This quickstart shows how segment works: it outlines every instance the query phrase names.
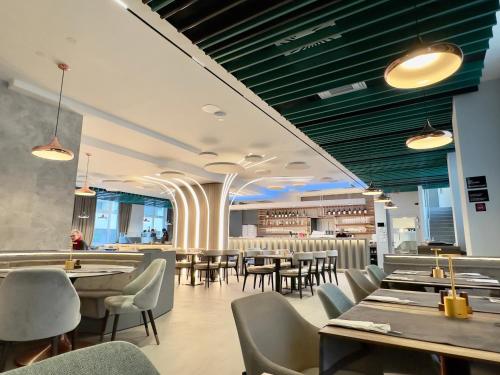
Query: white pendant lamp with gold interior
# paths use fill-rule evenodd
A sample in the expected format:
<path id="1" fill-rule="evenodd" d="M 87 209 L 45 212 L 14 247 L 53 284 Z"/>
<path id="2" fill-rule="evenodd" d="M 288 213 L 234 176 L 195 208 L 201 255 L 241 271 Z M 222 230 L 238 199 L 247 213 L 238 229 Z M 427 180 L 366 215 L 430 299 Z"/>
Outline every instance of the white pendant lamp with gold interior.
<path id="1" fill-rule="evenodd" d="M 364 195 L 375 196 L 381 195 L 383 191 L 380 189 L 376 188 L 372 182 L 370 182 L 367 188 L 362 191 L 363 196 Z"/>
<path id="2" fill-rule="evenodd" d="M 451 132 L 447 130 L 438 130 L 432 127 L 428 118 L 424 127 L 420 133 L 407 139 L 406 144 L 408 148 L 419 150 L 432 149 L 444 146 L 453 142 L 453 136 Z"/>
<path id="3" fill-rule="evenodd" d="M 87 162 L 85 179 L 84 186 L 80 188 L 75 190 L 75 195 L 82 196 L 95 196 L 96 192 L 89 187 L 88 182 L 88 176 L 89 162 L 91 154 L 90 153 L 86 153 L 87 157 Z"/>
<path id="4" fill-rule="evenodd" d="M 60 88 L 59 99 L 56 122 L 55 130 L 54 135 L 52 139 L 48 144 L 36 146 L 32 148 L 32 154 L 38 157 L 51 160 L 64 161 L 68 161 L 74 159 L 74 154 L 70 149 L 65 148 L 61 145 L 57 136 L 60 114 L 62 94 L 64 79 L 65 72 L 69 70 L 69 66 L 65 64 L 61 63 L 57 67 L 62 70 L 62 75 Z"/>

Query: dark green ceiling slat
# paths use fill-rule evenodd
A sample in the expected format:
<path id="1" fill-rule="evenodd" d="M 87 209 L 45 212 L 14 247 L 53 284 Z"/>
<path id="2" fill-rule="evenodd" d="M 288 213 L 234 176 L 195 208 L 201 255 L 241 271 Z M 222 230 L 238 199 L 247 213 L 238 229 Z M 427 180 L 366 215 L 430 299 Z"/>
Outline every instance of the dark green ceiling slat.
<path id="1" fill-rule="evenodd" d="M 476 90 L 480 82 L 485 56 L 496 20 L 499 0 L 418 0 L 414 1 L 388 0 L 308 0 L 302 1 L 270 0 L 264 8 L 262 0 L 224 0 L 216 3 L 197 2 L 167 20 L 178 29 L 311 139 L 358 177 L 366 181 L 370 179 L 388 192 L 417 190 L 417 185 L 439 187 L 448 186 L 447 153 L 454 150 L 454 144 L 435 150 L 422 151 L 407 149 L 405 142 L 408 137 L 420 131 L 427 117 L 437 129 L 451 129 L 453 96 Z M 408 90 L 398 90 L 387 85 L 383 78 L 385 68 L 391 61 L 405 53 L 414 46 L 417 30 L 424 42 L 448 42 L 457 44 L 464 52 L 464 65 L 451 77 L 430 87 Z M 317 93 L 362 81 L 368 88 L 322 100 Z M 166 1 L 160 15 L 180 4 L 188 4 L 189 0 Z M 165 1 L 153 0 L 148 4 L 153 10 Z"/>
<path id="2" fill-rule="evenodd" d="M 151 9 L 151 10 L 155 12 L 159 11 L 170 4 L 174 2 L 176 0 L 154 0 L 150 2 L 149 1 L 148 5 Z"/>

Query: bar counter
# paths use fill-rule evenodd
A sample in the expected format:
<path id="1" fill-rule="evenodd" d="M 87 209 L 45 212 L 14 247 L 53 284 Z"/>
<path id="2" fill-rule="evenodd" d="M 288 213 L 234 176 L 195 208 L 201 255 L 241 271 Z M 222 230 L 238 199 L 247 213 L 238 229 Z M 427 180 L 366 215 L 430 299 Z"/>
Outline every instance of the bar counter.
<path id="1" fill-rule="evenodd" d="M 324 238 L 320 237 L 316 238 L 303 238 L 277 237 L 261 237 L 253 238 L 233 237 L 229 239 L 228 248 L 241 250 L 256 249 L 265 249 L 270 250 L 287 249 L 294 252 L 315 251 L 338 250 L 339 254 L 338 263 L 338 269 L 344 269 L 353 268 L 364 269 L 369 263 L 369 240 L 356 238 Z"/>

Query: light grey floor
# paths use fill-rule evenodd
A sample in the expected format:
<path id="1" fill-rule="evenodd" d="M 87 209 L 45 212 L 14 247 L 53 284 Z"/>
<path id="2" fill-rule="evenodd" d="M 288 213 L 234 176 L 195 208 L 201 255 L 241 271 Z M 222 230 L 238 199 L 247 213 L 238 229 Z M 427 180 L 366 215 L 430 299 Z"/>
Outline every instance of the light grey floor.
<path id="1" fill-rule="evenodd" d="M 118 335 L 118 339 L 129 341 L 141 347 L 146 354 L 162 374 L 187 374 L 191 375 L 230 374 L 241 374 L 244 368 L 238 339 L 230 306 L 231 301 L 261 291 L 253 290 L 252 285 L 242 293 L 242 279 L 238 285 L 235 276 L 230 276 L 229 285 L 223 284 L 221 288 L 216 282 L 208 289 L 202 286 L 193 287 L 182 285 L 176 287 L 174 309 L 166 315 L 158 319 L 159 330 L 161 345 L 157 346 L 152 338 L 145 337 L 143 328 L 139 327 L 122 332 Z M 297 293 L 286 297 L 306 319 L 318 326 L 324 325 L 327 319 L 317 295 L 311 298 L 310 293 L 304 292 L 304 298 L 300 300 Z M 339 273 L 339 283 L 342 289 L 352 298 L 349 288 L 343 274 Z"/>

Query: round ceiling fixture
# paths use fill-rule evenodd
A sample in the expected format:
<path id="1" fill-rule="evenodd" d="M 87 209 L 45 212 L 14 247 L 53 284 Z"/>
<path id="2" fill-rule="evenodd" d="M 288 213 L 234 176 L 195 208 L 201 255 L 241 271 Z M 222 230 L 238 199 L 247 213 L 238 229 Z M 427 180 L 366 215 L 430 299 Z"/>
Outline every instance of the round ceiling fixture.
<path id="1" fill-rule="evenodd" d="M 260 162 L 263 158 L 263 156 L 262 155 L 254 154 L 249 154 L 245 156 L 245 161 L 250 162 Z"/>
<path id="2" fill-rule="evenodd" d="M 168 170 L 166 171 L 160 172 L 160 176 L 167 178 L 176 178 L 181 177 L 185 175 L 184 173 L 179 171 Z"/>
<path id="3" fill-rule="evenodd" d="M 221 108 L 215 105 L 211 104 L 207 104 L 202 107 L 202 110 L 207 113 L 214 114 L 219 111 L 221 111 Z"/>
<path id="4" fill-rule="evenodd" d="M 269 169 L 257 169 L 256 171 L 255 169 L 255 174 L 260 175 L 266 175 L 271 173 L 271 170 Z"/>
<path id="5" fill-rule="evenodd" d="M 433 127 L 428 119 L 424 127 L 420 133 L 407 139 L 406 144 L 408 148 L 419 150 L 436 148 L 444 146 L 453 142 L 453 136 L 451 132 L 446 130 L 438 130 Z"/>
<path id="6" fill-rule="evenodd" d="M 391 209 L 397 209 L 398 207 L 394 203 L 390 201 L 390 202 L 385 203 L 384 208 L 388 210 Z"/>
<path id="7" fill-rule="evenodd" d="M 277 191 L 285 189 L 281 186 L 277 185 L 271 185 L 267 187 L 270 190 L 275 190 Z"/>
<path id="8" fill-rule="evenodd" d="M 382 190 L 375 187 L 371 181 L 369 185 L 362 193 L 364 195 L 369 195 L 374 196 L 379 195 L 383 193 Z"/>
<path id="9" fill-rule="evenodd" d="M 387 66 L 384 75 L 385 81 L 392 87 L 403 89 L 407 89 L 418 88 L 428 86 L 441 81 L 449 77 L 459 69 L 463 60 L 463 54 L 461 49 L 456 45 L 449 43 L 436 43 L 429 45 L 423 45 L 409 52 L 405 55 L 397 59 Z"/>
<path id="10" fill-rule="evenodd" d="M 221 118 L 226 116 L 226 112 L 220 110 L 218 111 L 217 111 L 213 113 L 216 117 Z"/>
<path id="11" fill-rule="evenodd" d="M 285 168 L 287 169 L 296 170 L 301 170 L 308 169 L 309 167 L 309 166 L 306 162 L 300 161 L 294 161 L 296 162 L 291 162 L 287 164 L 286 164 Z"/>
<path id="12" fill-rule="evenodd" d="M 296 182 L 292 183 L 292 186 L 297 187 L 301 187 L 306 186 L 306 183 L 304 182 Z"/>
<path id="13" fill-rule="evenodd" d="M 325 182 L 332 182 L 334 181 L 332 177 L 326 176 L 321 178 L 320 177 L 320 181 Z"/>
<path id="14" fill-rule="evenodd" d="M 244 169 L 240 164 L 229 162 L 216 162 L 212 163 L 209 163 L 204 166 L 204 170 L 208 172 L 220 174 L 229 174 L 240 173 L 244 171 Z"/>
<path id="15" fill-rule="evenodd" d="M 383 203 L 386 203 L 391 201 L 390 197 L 388 196 L 384 193 L 383 193 L 374 199 L 375 202 Z"/>
<path id="16" fill-rule="evenodd" d="M 198 155 L 201 157 L 209 159 L 217 157 L 219 155 L 215 152 L 207 151 L 202 151 L 204 152 L 200 152 Z"/>

